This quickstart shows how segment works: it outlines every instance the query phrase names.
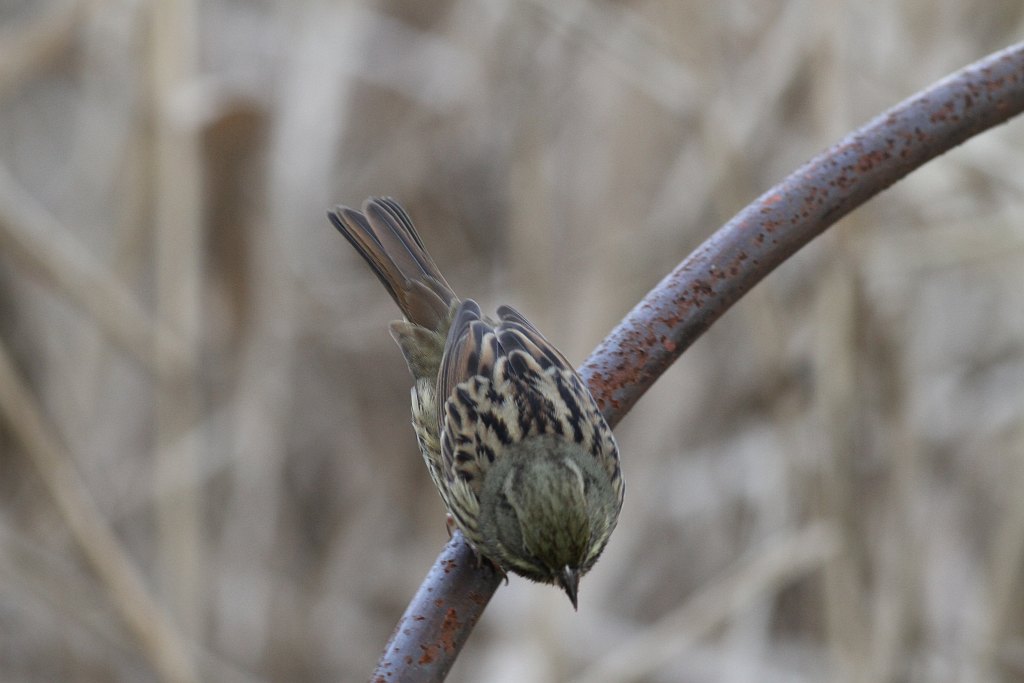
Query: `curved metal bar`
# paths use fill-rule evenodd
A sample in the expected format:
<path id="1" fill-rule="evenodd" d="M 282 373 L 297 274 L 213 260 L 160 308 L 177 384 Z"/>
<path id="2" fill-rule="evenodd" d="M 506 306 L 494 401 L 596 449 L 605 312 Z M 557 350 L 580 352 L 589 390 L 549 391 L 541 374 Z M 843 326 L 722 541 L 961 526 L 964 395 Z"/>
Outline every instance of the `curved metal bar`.
<path id="1" fill-rule="evenodd" d="M 617 423 L 670 364 L 737 300 L 786 259 L 842 217 L 913 170 L 969 138 L 1024 111 L 1024 46 L 1024 42 L 982 59 L 885 112 L 809 162 L 757 199 L 708 239 L 654 288 L 600 344 L 580 369 L 611 425 Z M 442 681 L 502 578 L 485 563 L 482 567 L 457 532 L 446 546 L 397 625 L 371 679 L 374 683 Z"/>
<path id="2" fill-rule="evenodd" d="M 917 168 L 973 136 L 1024 111 L 1024 42 L 984 58 L 886 111 L 827 150 L 819 154 L 745 208 L 690 255 L 655 287 L 600 344 L 580 370 L 611 424 L 627 412 L 668 366 L 735 302 L 786 259 L 855 208 Z"/>

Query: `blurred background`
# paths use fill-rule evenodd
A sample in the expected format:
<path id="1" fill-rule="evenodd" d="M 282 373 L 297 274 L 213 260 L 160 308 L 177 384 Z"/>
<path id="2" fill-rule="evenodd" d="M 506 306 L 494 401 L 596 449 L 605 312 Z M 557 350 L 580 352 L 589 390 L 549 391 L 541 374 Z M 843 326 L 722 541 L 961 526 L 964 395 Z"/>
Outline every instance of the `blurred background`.
<path id="1" fill-rule="evenodd" d="M 4 681 L 189 680 L 359 681 L 368 675 L 406 603 L 447 539 L 443 510 L 418 454 L 407 411 L 410 377 L 385 328 L 398 309 L 324 215 L 336 202 L 358 206 L 367 195 L 393 195 L 407 207 L 450 283 L 491 310 L 503 302 L 519 307 L 577 364 L 662 276 L 736 211 L 849 130 L 956 69 L 1021 38 L 1024 6 L 1019 0 L 750 1 L 646 2 L 503 0 L 273 1 L 5 0 L 0 7 L 0 675 Z M 578 614 L 558 591 L 514 578 L 499 590 L 450 676 L 451 681 L 1005 681 L 1024 680 L 1024 122 L 1014 121 L 933 162 L 842 221 L 756 288 L 685 354 L 617 428 L 628 489 L 622 519 L 602 560 L 582 584 Z"/>

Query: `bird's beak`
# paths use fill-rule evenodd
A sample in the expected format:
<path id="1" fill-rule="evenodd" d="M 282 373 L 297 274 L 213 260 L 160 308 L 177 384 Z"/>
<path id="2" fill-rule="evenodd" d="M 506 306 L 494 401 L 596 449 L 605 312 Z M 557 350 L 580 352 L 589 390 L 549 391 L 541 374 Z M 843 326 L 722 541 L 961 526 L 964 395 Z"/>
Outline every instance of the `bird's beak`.
<path id="1" fill-rule="evenodd" d="M 579 571 L 566 565 L 562 570 L 559 577 L 559 583 L 569 598 L 575 610 L 577 607 L 577 595 L 579 579 Z"/>

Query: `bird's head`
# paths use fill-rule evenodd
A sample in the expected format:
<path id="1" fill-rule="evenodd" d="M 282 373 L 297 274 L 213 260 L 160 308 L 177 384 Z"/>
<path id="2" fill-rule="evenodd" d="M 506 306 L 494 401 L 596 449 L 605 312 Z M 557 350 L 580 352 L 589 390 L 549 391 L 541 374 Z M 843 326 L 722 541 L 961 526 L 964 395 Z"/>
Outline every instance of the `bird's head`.
<path id="1" fill-rule="evenodd" d="M 619 501 L 607 472 L 598 463 L 594 455 L 576 443 L 551 435 L 539 435 L 510 446 L 494 462 L 486 475 L 480 497 L 480 534 L 486 541 L 478 550 L 502 567 L 532 580 L 561 587 L 576 608 L 578 581 L 594 564 L 604 548 L 617 520 Z"/>

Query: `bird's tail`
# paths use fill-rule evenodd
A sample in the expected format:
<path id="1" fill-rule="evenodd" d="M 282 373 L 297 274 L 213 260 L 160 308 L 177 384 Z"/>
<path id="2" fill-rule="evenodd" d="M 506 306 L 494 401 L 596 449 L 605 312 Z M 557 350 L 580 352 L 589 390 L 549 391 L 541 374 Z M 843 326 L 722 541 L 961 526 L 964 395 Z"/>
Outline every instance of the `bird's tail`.
<path id="1" fill-rule="evenodd" d="M 427 252 L 408 215 L 396 201 L 390 198 L 371 198 L 364 202 L 362 212 L 340 205 L 328 214 L 330 221 L 363 257 L 383 284 L 408 321 L 416 325 L 444 334 L 449 323 L 451 304 L 457 297 Z"/>

